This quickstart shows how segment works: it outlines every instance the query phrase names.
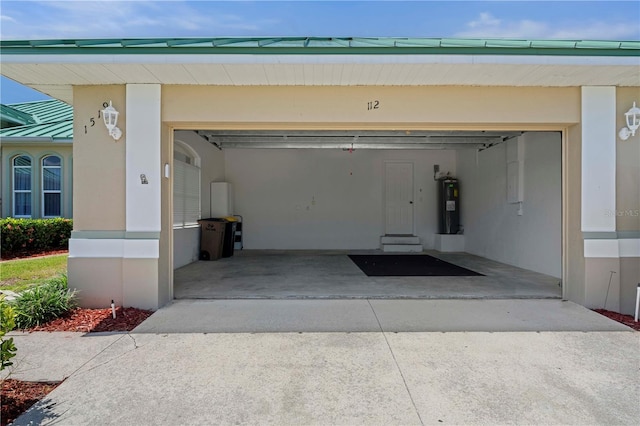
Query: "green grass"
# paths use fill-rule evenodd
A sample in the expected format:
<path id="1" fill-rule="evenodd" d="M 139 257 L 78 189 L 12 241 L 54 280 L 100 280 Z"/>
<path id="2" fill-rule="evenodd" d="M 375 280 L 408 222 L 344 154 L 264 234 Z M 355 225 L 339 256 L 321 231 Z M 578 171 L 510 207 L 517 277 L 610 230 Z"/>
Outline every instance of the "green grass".
<path id="1" fill-rule="evenodd" d="M 55 256 L 5 261 L 0 263 L 0 289 L 18 292 L 44 282 L 51 278 L 67 272 L 67 259 L 68 255 L 64 254 Z"/>

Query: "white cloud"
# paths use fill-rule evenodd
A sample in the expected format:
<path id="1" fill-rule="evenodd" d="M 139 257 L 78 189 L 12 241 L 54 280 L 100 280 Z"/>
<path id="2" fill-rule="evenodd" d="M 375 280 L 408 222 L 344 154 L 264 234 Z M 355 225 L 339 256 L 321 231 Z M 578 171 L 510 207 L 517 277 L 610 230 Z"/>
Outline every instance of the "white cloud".
<path id="1" fill-rule="evenodd" d="M 501 22 L 500 20 L 494 17 L 488 13 L 484 12 L 480 14 L 479 19 L 475 21 L 472 21 L 467 25 L 471 28 L 483 28 L 489 26 L 499 26 Z"/>
<path id="2" fill-rule="evenodd" d="M 205 3 L 190 5 L 184 2 L 176 1 L 169 5 L 165 2 L 143 1 L 41 1 L 28 3 L 29 11 L 19 7 L 12 25 L 3 25 L 0 29 L 0 35 L 5 39 L 108 38 L 206 36 L 248 34 L 275 27 L 275 21 L 266 19 L 251 19 L 239 14 L 229 14 L 217 13 L 216 7 Z"/>
<path id="3" fill-rule="evenodd" d="M 487 12 L 483 12 L 475 19 L 466 24 L 467 30 L 456 33 L 455 37 L 476 38 L 504 38 L 527 39 L 589 39 L 593 40 L 604 39 L 630 39 L 637 36 L 637 25 L 623 22 L 606 22 L 594 20 L 577 24 L 572 22 L 566 23 L 552 24 L 545 22 L 530 20 L 516 20 L 500 19 Z"/>
<path id="4" fill-rule="evenodd" d="M 6 21 L 16 23 L 17 21 L 13 18 L 9 16 L 5 15 L 0 15 L 0 21 Z"/>

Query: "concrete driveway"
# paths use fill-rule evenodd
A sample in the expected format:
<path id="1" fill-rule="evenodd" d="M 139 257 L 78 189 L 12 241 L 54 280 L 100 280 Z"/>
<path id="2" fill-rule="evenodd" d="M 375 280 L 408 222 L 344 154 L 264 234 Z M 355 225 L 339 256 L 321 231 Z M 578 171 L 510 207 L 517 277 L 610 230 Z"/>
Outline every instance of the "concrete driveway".
<path id="1" fill-rule="evenodd" d="M 304 306 L 300 301 L 286 301 L 259 309 L 255 305 L 233 306 L 236 302 L 264 303 L 270 301 L 180 301 L 160 310 L 131 334 L 35 333 L 15 336 L 19 352 L 15 378 L 68 377 L 57 389 L 18 420 L 15 424 L 191 424 L 396 424 L 636 424 L 640 414 L 640 334 L 577 305 L 553 300 L 402 301 L 393 307 L 393 301 L 316 301 Z M 250 324 L 244 332 L 214 332 L 205 330 L 212 321 L 228 327 L 241 319 Z M 195 322 L 192 332 L 171 332 L 171 327 Z M 448 312 L 442 323 L 428 326 L 430 316 L 440 317 Z M 356 320 L 352 331 L 340 323 L 350 318 Z M 504 326 L 483 331 L 500 319 Z M 365 302 L 370 307 L 360 306 L 343 302 Z M 378 329 L 369 331 L 371 316 Z M 332 327 L 341 331 L 315 331 Z"/>

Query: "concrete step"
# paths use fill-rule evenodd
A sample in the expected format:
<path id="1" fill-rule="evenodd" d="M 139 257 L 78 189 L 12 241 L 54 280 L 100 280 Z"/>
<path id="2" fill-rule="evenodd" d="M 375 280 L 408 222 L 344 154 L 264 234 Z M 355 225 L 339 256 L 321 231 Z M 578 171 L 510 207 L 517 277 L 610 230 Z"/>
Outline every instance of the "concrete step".
<path id="1" fill-rule="evenodd" d="M 408 253 L 415 253 L 422 252 L 423 248 L 422 244 L 382 244 L 382 252 Z"/>
<path id="2" fill-rule="evenodd" d="M 389 235 L 384 235 L 386 236 L 381 236 L 380 240 L 381 244 L 420 244 L 420 238 L 416 236 Z"/>

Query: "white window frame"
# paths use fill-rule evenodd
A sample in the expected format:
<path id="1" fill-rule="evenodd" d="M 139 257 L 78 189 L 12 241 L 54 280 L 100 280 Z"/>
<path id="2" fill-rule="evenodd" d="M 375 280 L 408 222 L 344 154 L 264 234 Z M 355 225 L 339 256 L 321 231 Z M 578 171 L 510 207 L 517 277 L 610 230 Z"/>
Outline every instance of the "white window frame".
<path id="1" fill-rule="evenodd" d="M 174 144 L 173 174 L 174 178 L 173 187 L 173 229 L 184 229 L 198 227 L 198 221 L 201 217 L 201 179 L 200 158 L 194 150 L 184 142 L 176 140 Z M 183 186 L 182 191 L 177 197 L 176 190 L 178 186 Z M 179 211 L 182 218 L 178 221 L 176 212 L 180 206 L 182 207 Z M 189 200 L 193 201 L 197 196 L 197 203 L 192 203 L 189 206 Z M 189 189 L 186 188 L 191 185 Z"/>
<path id="2" fill-rule="evenodd" d="M 40 161 L 41 173 L 40 172 L 41 178 L 41 217 L 46 218 L 52 218 L 61 217 L 63 208 L 62 203 L 62 188 L 63 184 L 62 167 L 62 156 L 55 154 L 44 155 Z M 60 169 L 60 190 L 45 190 L 44 179 L 45 169 Z M 59 215 L 47 216 L 45 214 L 45 194 L 59 194 L 60 198 L 60 210 Z M 45 166 L 44 161 L 50 157 L 57 157 L 60 162 L 60 166 Z"/>
<path id="3" fill-rule="evenodd" d="M 32 197 L 33 185 L 33 159 L 29 155 L 23 154 L 18 154 L 13 157 L 11 161 L 12 181 L 12 209 L 13 217 L 18 218 L 31 218 L 33 215 L 33 201 Z M 20 215 L 16 214 L 16 195 L 17 193 L 25 194 L 29 194 L 29 198 L 31 199 L 30 211 L 30 215 Z M 22 169 L 29 169 L 30 189 L 28 190 L 17 190 L 16 187 L 16 172 L 15 172 L 17 168 Z M 16 166 L 15 161 L 21 157 L 28 158 L 30 162 L 30 166 Z"/>

